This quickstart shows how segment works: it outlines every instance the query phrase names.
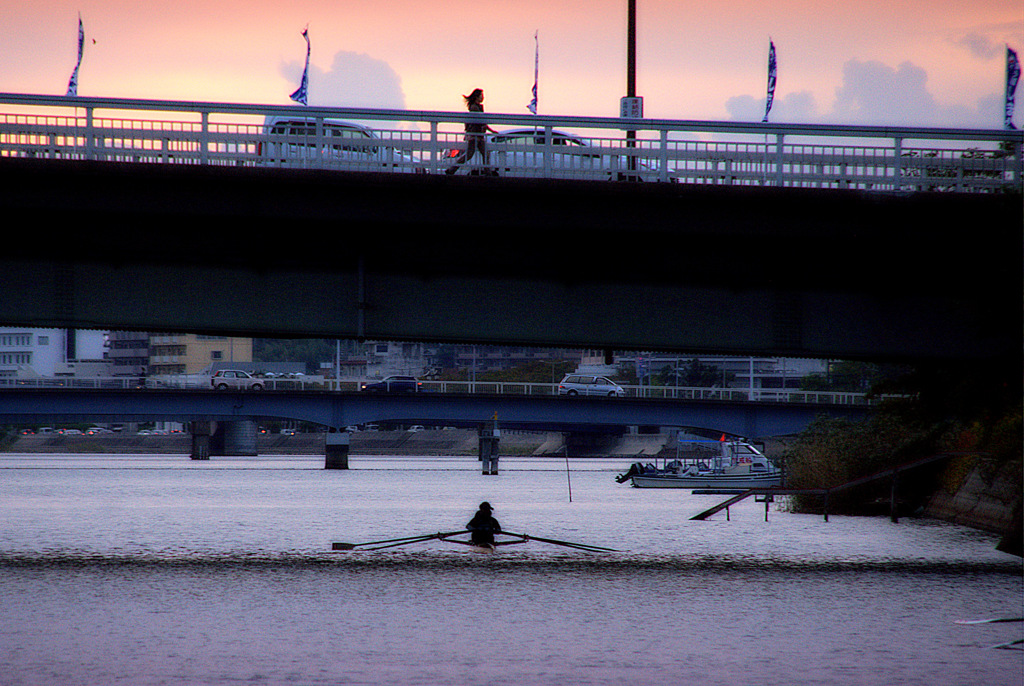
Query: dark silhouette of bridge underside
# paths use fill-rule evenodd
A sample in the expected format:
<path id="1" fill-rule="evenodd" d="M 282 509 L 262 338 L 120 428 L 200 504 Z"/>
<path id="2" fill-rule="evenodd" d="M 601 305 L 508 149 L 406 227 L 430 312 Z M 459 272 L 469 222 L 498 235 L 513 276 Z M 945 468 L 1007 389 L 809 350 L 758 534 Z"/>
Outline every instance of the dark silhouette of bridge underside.
<path id="1" fill-rule="evenodd" d="M 95 328 L 261 336 L 411 340 L 876 359 L 990 359 L 1019 356 L 1021 345 L 1022 204 L 1020 195 L 921 194 L 634 183 L 611 183 L 2 159 L 0 163 L 0 208 L 6 221 L 0 325 Z"/>

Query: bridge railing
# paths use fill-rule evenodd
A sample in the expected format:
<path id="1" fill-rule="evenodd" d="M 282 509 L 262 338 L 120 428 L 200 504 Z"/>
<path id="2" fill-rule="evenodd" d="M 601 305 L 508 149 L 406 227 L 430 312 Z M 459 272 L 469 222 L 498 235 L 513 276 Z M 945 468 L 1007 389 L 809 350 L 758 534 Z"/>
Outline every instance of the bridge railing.
<path id="1" fill-rule="evenodd" d="M 835 405 L 874 405 L 891 396 L 874 396 L 863 393 L 785 389 L 764 389 L 631 385 L 623 385 L 626 398 L 697 400 L 695 401 L 747 401 Z M 149 377 L 48 378 L 44 377 L 27 379 L 0 378 L 0 391 L 7 388 L 98 389 L 114 390 L 151 389 L 212 390 L 208 377 L 200 375 L 157 375 Z M 557 396 L 559 383 L 465 381 L 423 381 L 421 389 L 428 393 L 502 395 Z M 360 380 L 337 380 L 315 376 L 290 379 L 261 379 L 266 392 L 283 391 L 331 391 L 354 392 L 359 390 Z"/>
<path id="2" fill-rule="evenodd" d="M 776 124 L 589 117 L 566 117 L 348 108 L 325 108 L 9 94 L 0 94 L 0 157 L 172 164 L 321 169 L 436 174 L 448 171 L 465 147 L 464 123 L 472 121 L 498 128 L 501 134 L 489 137 L 487 163 L 477 155 L 458 172 L 504 176 L 900 191 L 1021 192 L 1023 132 L 971 129 Z"/>

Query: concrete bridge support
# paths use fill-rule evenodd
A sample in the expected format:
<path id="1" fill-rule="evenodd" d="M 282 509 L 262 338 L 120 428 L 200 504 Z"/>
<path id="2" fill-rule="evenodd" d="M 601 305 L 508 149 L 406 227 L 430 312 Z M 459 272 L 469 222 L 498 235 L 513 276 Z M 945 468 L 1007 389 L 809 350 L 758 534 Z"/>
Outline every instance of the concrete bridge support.
<path id="1" fill-rule="evenodd" d="M 232 421 L 216 422 L 216 429 L 213 433 L 210 440 L 210 455 L 223 456 L 257 456 L 256 444 L 257 426 L 255 420 L 234 420 Z"/>
<path id="2" fill-rule="evenodd" d="M 191 460 L 209 460 L 211 452 L 210 445 L 214 422 L 204 421 L 194 421 L 190 423 L 190 432 L 192 437 Z"/>
<path id="3" fill-rule="evenodd" d="M 325 435 L 325 469 L 349 469 L 348 459 L 350 443 L 350 434 L 346 432 L 332 432 Z"/>
<path id="4" fill-rule="evenodd" d="M 479 432 L 479 458 L 482 464 L 482 475 L 497 475 L 499 470 L 498 464 L 499 460 L 499 453 L 500 431 L 497 426 L 497 420 L 490 420 L 480 425 Z"/>

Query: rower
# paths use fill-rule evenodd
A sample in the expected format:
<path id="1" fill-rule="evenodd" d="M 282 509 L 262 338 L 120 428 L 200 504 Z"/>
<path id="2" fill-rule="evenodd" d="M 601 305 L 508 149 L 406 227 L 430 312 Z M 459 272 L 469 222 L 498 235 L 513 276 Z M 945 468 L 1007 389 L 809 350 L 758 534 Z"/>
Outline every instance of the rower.
<path id="1" fill-rule="evenodd" d="M 471 541 L 477 545 L 494 547 L 494 534 L 501 532 L 501 527 L 498 521 L 492 515 L 493 509 L 489 503 L 485 501 L 479 505 L 479 508 L 473 517 L 467 524 L 466 527 L 471 533 Z"/>

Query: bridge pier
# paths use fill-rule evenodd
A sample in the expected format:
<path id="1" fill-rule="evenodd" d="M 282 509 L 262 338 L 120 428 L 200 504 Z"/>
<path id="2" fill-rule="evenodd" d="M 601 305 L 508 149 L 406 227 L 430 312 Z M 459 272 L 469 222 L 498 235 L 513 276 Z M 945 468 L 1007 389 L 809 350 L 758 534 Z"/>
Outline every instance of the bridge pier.
<path id="1" fill-rule="evenodd" d="M 210 437 L 210 448 L 209 455 L 218 456 L 257 456 L 256 444 L 257 426 L 255 420 L 234 420 L 221 422 L 209 422 L 216 427 Z"/>
<path id="2" fill-rule="evenodd" d="M 325 469 L 349 469 L 348 459 L 350 443 L 350 434 L 346 432 L 339 432 L 333 431 L 325 435 Z"/>
<path id="3" fill-rule="evenodd" d="M 193 460 L 210 460 L 210 440 L 213 433 L 213 422 L 205 421 L 192 421 L 189 428 L 192 438 L 192 445 L 190 458 Z"/>
<path id="4" fill-rule="evenodd" d="M 497 420 L 490 420 L 481 424 L 478 431 L 479 458 L 482 464 L 482 475 L 497 475 L 498 473 L 500 431 L 497 426 Z"/>

